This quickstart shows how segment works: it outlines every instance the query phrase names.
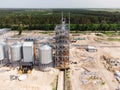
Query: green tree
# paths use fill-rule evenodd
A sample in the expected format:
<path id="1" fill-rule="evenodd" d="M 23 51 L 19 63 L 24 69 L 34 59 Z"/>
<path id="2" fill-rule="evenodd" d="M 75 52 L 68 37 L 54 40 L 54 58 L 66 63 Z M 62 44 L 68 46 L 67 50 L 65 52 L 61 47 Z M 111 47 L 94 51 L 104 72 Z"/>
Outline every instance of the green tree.
<path id="1" fill-rule="evenodd" d="M 23 30 L 23 24 L 19 24 L 18 29 L 19 32 L 18 35 L 21 35 Z"/>

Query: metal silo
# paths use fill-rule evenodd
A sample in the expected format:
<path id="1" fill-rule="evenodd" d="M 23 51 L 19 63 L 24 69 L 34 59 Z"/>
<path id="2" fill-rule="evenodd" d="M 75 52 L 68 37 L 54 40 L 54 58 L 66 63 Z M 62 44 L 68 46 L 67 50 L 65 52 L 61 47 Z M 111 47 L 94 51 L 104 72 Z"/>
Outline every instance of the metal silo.
<path id="1" fill-rule="evenodd" d="M 7 44 L 4 42 L 0 42 L 0 66 L 2 66 L 7 63 Z"/>
<path id="2" fill-rule="evenodd" d="M 6 43 L 2 42 L 0 44 L 0 60 L 2 60 L 6 58 L 7 54 L 7 47 Z"/>
<path id="3" fill-rule="evenodd" d="M 18 42 L 16 43 L 15 43 L 10 46 L 11 56 L 11 61 L 12 63 L 21 61 L 22 59 L 22 44 Z"/>
<path id="4" fill-rule="evenodd" d="M 39 56 L 39 63 L 40 69 L 44 71 L 49 70 L 49 67 L 52 67 L 52 48 L 51 47 L 47 45 L 44 45 L 38 48 Z"/>
<path id="5" fill-rule="evenodd" d="M 29 41 L 27 41 L 23 43 L 23 61 L 26 62 L 30 62 L 34 63 L 34 43 Z"/>

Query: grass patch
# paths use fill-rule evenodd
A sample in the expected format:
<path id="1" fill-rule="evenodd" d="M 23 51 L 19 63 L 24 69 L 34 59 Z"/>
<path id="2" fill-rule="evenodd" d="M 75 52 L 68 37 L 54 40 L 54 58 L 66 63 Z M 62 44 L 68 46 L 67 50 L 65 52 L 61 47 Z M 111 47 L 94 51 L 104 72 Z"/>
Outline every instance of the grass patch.
<path id="1" fill-rule="evenodd" d="M 57 90 L 57 86 L 58 76 L 57 76 L 52 84 L 52 90 Z"/>
<path id="2" fill-rule="evenodd" d="M 105 85 L 105 82 L 102 82 L 101 85 Z"/>
<path id="3" fill-rule="evenodd" d="M 86 36 L 87 33 L 91 33 L 91 31 L 76 31 L 78 32 L 74 31 L 70 31 L 71 34 L 85 34 Z"/>
<path id="4" fill-rule="evenodd" d="M 108 36 L 115 36 L 118 35 L 116 36 L 120 35 L 120 33 L 118 32 L 114 32 L 110 31 L 112 32 L 101 32 L 104 34 Z"/>
<path id="5" fill-rule="evenodd" d="M 54 88 L 51 89 L 53 90 L 57 90 L 55 86 Z"/>
<path id="6" fill-rule="evenodd" d="M 48 32 L 42 32 L 42 34 L 48 34 Z"/>
<path id="7" fill-rule="evenodd" d="M 113 32 L 101 32 L 104 34 L 109 36 L 113 35 Z"/>
<path id="8" fill-rule="evenodd" d="M 70 78 L 69 74 L 70 76 L 70 71 L 68 70 L 66 70 L 66 90 L 71 90 Z"/>
<path id="9" fill-rule="evenodd" d="M 108 41 L 119 41 L 120 43 L 120 39 L 118 38 L 107 38 Z"/>

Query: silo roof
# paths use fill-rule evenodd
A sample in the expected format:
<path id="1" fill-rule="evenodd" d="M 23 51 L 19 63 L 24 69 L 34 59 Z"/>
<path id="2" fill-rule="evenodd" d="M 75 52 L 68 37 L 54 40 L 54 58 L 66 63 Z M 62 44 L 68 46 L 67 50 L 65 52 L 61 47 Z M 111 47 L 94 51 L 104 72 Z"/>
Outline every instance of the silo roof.
<path id="1" fill-rule="evenodd" d="M 21 43 L 15 43 L 10 46 L 12 47 L 17 47 L 21 46 Z"/>
<path id="2" fill-rule="evenodd" d="M 29 41 L 25 42 L 24 41 L 23 46 L 33 46 L 33 42 L 27 42 Z"/>
<path id="3" fill-rule="evenodd" d="M 43 45 L 43 46 L 39 48 L 42 50 L 48 50 L 52 48 L 48 45 Z"/>

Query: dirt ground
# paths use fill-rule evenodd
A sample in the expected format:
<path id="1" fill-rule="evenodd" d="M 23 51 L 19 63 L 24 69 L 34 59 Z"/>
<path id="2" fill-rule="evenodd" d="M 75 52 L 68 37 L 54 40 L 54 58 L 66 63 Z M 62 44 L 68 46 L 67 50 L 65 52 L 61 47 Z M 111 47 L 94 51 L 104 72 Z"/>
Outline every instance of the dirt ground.
<path id="1" fill-rule="evenodd" d="M 111 47 L 112 46 L 120 46 L 120 42 L 108 41 L 105 39 L 108 37 L 104 37 L 106 38 L 96 36 L 93 34 L 88 34 L 90 35 L 86 35 L 74 36 L 74 38 L 78 38 L 85 37 L 85 40 L 77 40 L 77 42 L 76 43 L 72 43 L 70 49 L 70 61 L 73 62 L 78 62 L 74 64 L 70 64 L 71 71 L 70 78 L 71 76 L 71 80 L 72 90 L 116 90 L 118 88 L 119 84 L 114 77 L 114 73 L 106 69 L 102 63 L 101 56 L 106 55 L 107 57 L 107 55 L 114 58 L 120 58 L 120 47 Z M 89 82 L 85 84 L 82 83 L 82 79 L 84 76 L 81 77 L 81 74 L 82 70 L 80 69 L 85 69 L 91 72 L 95 72 L 99 77 L 101 80 L 102 78 L 102 83 L 100 83 L 94 84 L 95 80 L 88 80 Z M 97 52 L 89 52 L 84 49 L 80 49 L 76 47 L 72 46 L 73 44 L 82 45 L 92 45 L 96 47 L 97 48 Z M 97 41 L 98 38 L 101 38 L 102 40 L 101 42 Z M 111 46 L 110 47 L 106 47 L 109 46 Z M 88 57 L 88 61 L 87 59 Z"/>
<path id="2" fill-rule="evenodd" d="M 27 74 L 27 78 L 23 81 L 15 80 L 10 80 L 10 75 L 20 76 L 20 73 L 19 75 L 17 69 L 11 69 L 7 67 L 3 67 L 1 68 L 0 69 L 0 90 L 11 90 L 9 89 L 14 90 L 52 90 L 54 81 L 56 78 L 58 74 L 58 71 L 54 69 L 50 70 L 52 71 L 46 72 L 42 72 L 38 70 L 35 70 L 35 68 L 32 72 L 32 74 L 28 75 Z"/>

